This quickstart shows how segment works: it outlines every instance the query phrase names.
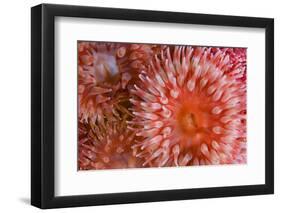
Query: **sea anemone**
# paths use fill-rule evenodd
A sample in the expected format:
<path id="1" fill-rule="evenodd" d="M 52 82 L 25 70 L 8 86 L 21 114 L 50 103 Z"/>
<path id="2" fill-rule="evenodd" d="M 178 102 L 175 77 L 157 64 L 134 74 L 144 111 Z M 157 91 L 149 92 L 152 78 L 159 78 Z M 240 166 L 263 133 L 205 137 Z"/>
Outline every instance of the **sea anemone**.
<path id="1" fill-rule="evenodd" d="M 138 150 L 136 157 L 144 159 L 143 165 L 152 167 L 221 164 L 246 163 L 246 93 L 245 74 L 246 66 L 241 62 L 236 62 L 239 57 L 235 57 L 235 51 L 227 49 L 179 46 L 171 47 L 161 51 L 161 57 L 156 56 L 150 63 L 149 67 L 138 75 L 139 79 L 130 90 L 132 97 L 130 101 L 133 105 L 131 109 L 134 118 L 128 122 L 131 129 L 136 131 L 136 144 L 132 147 Z"/>
<path id="2" fill-rule="evenodd" d="M 126 45 L 89 42 L 80 42 L 78 45 L 78 57 L 79 61 L 78 74 L 79 114 L 79 117 L 82 122 L 91 122 L 95 123 L 96 121 L 103 122 L 106 115 L 109 118 L 113 116 L 118 117 L 120 113 L 128 113 L 124 104 L 126 105 L 127 94 L 125 88 L 131 77 L 129 73 L 122 70 L 122 66 L 125 61 L 124 56 L 126 52 Z"/>
<path id="3" fill-rule="evenodd" d="M 103 125 L 98 125 L 91 123 L 79 123 L 79 151 L 78 170 L 105 169 L 110 169 L 133 168 L 139 167 L 142 165 L 141 160 L 136 158 L 131 147 L 133 143 L 135 135 L 136 133 L 127 128 L 126 123 L 126 118 L 122 121 L 111 121 L 107 122 Z"/>
<path id="4" fill-rule="evenodd" d="M 130 81 L 133 82 L 140 72 L 146 68 L 150 60 L 162 46 L 139 44 L 114 43 L 92 42 L 78 42 L 78 75 L 79 113 L 80 120 L 87 122 L 91 121 L 95 123 L 97 120 L 102 121 L 106 115 L 113 115 L 115 116 L 119 114 L 116 111 L 123 113 L 129 113 L 124 105 L 125 99 L 129 96 L 127 88 Z"/>

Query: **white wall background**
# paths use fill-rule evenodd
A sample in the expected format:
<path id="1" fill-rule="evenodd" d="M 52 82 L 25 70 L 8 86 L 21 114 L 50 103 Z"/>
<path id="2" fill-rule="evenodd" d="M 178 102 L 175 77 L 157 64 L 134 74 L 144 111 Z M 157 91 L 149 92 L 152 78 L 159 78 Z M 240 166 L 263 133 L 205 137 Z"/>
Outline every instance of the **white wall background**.
<path id="1" fill-rule="evenodd" d="M 0 158 L 1 173 L 0 178 L 0 212 L 38 212 L 41 211 L 29 205 L 30 189 L 30 7 L 43 2 L 36 0 L 23 1 L 10 0 L 1 2 L 0 22 L 1 26 L 0 41 L 0 59 L 1 63 L 0 88 L 1 103 L 0 108 L 1 135 Z M 208 199 L 181 201 L 118 205 L 50 210 L 50 212 L 110 212 L 114 211 L 121 212 L 169 212 L 173 211 L 190 212 L 253 212 L 257 211 L 264 212 L 278 212 L 281 208 L 281 146 L 279 142 L 281 138 L 280 128 L 281 124 L 281 104 L 280 89 L 281 75 L 279 71 L 281 67 L 280 59 L 281 51 L 280 41 L 281 33 L 281 19 L 280 6 L 277 0 L 256 1 L 234 0 L 236 1 L 214 0 L 194 1 L 182 0 L 163 1 L 165 0 L 143 1 L 126 0 L 120 1 L 109 0 L 105 1 L 99 0 L 61 0 L 53 1 L 45 0 L 44 3 L 75 4 L 97 6 L 176 11 L 186 12 L 235 15 L 269 17 L 275 18 L 275 122 L 275 195 L 255 196 L 230 198 Z"/>

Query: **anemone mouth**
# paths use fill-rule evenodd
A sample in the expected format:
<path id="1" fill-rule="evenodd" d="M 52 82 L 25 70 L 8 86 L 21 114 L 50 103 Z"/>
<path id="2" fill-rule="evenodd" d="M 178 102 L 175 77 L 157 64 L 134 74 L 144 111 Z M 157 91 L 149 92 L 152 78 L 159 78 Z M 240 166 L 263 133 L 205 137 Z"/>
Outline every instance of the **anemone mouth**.
<path id="1" fill-rule="evenodd" d="M 209 104 L 205 102 L 204 98 L 196 97 L 198 96 L 194 96 L 191 98 L 185 98 L 176 105 L 174 107 L 175 111 L 175 115 L 176 125 L 179 130 L 181 130 L 182 133 L 187 135 L 191 135 L 202 130 L 203 129 L 207 128 L 210 123 L 212 119 L 212 116 L 210 115 Z"/>
<path id="2" fill-rule="evenodd" d="M 118 67 L 116 58 L 114 55 L 106 53 L 95 53 L 95 55 L 93 63 L 95 65 L 93 71 L 93 75 L 95 78 L 98 84 L 101 85 L 106 83 L 110 85 L 116 84 L 120 79 L 120 72 L 119 67 Z"/>
<path id="3" fill-rule="evenodd" d="M 186 112 L 185 110 L 180 112 L 177 119 L 178 121 L 178 125 L 182 132 L 189 134 L 189 135 L 198 130 L 198 118 L 194 112 L 187 110 Z"/>

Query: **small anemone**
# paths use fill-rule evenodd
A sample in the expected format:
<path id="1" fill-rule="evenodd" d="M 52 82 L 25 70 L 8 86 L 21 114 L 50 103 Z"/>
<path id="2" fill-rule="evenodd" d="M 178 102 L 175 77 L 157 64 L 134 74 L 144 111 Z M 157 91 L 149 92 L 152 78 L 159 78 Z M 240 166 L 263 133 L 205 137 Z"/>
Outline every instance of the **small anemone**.
<path id="1" fill-rule="evenodd" d="M 133 149 L 131 148 L 134 141 L 135 136 L 135 132 L 127 128 L 125 120 L 121 121 L 114 121 L 109 119 L 102 124 L 87 123 L 79 123 L 79 170 L 104 169 L 136 168 L 142 166 L 141 160 L 136 158 Z"/>

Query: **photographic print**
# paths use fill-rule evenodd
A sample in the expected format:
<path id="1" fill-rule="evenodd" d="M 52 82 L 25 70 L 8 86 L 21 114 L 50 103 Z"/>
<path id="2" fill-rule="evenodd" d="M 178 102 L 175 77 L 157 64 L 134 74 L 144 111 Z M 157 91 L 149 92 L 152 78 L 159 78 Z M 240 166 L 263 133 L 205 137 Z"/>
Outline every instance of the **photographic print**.
<path id="1" fill-rule="evenodd" d="M 194 199 L 273 194 L 274 190 L 274 19 L 270 18 L 144 10 L 49 4 L 41 4 L 31 8 L 31 166 L 31 204 L 42 209 L 70 207 Z"/>
<path id="2" fill-rule="evenodd" d="M 131 168 L 164 167 L 228 164 L 245 164 L 247 159 L 246 116 L 246 48 L 192 46 L 182 45 L 144 44 L 78 41 L 78 126 L 78 170 L 116 169 Z"/>

